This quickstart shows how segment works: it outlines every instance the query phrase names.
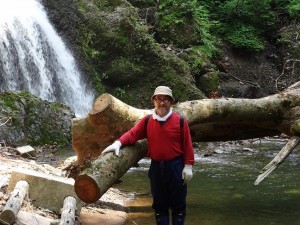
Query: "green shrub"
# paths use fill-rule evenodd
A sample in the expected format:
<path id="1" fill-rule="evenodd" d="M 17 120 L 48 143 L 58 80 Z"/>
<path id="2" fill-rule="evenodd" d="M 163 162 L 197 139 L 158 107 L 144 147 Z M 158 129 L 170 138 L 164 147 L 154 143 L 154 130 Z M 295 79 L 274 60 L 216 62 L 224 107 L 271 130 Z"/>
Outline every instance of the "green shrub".
<path id="1" fill-rule="evenodd" d="M 211 34 L 210 30 L 213 24 L 209 19 L 209 11 L 206 9 L 204 4 L 200 4 L 200 1 L 194 0 L 187 1 L 185 0 L 163 0 L 159 2 L 157 15 L 158 17 L 158 23 L 156 28 L 158 33 L 158 37 L 159 41 L 173 44 L 179 47 L 186 48 L 195 45 L 200 45 L 207 46 L 212 52 L 216 49 L 215 47 L 216 41 L 215 37 Z"/>
<path id="2" fill-rule="evenodd" d="M 230 29 L 230 33 L 226 33 L 224 37 L 224 39 L 228 41 L 234 46 L 238 48 L 244 48 L 249 50 L 258 51 L 263 50 L 264 48 L 264 44 L 260 34 L 258 30 L 251 26 L 244 25 L 240 24 L 238 24 L 234 27 L 228 28 L 229 31 Z"/>
<path id="3" fill-rule="evenodd" d="M 291 0 L 289 4 L 286 6 L 288 7 L 286 7 L 290 16 L 296 18 L 296 19 L 300 19 L 300 1 L 298 0 Z"/>
<path id="4" fill-rule="evenodd" d="M 213 16 L 220 20 L 220 25 L 217 30 L 218 33 L 227 40 L 235 47 L 242 47 L 251 50 L 258 51 L 264 49 L 264 45 L 263 38 L 272 28 L 276 21 L 277 17 L 276 13 L 272 9 L 272 0 L 229 0 L 222 4 L 214 4 L 216 11 Z"/>

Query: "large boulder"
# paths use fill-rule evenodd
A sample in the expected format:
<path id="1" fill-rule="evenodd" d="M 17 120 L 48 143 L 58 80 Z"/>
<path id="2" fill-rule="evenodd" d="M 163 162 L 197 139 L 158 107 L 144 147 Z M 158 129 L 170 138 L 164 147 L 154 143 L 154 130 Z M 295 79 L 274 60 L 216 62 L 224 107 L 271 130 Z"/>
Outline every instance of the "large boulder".
<path id="1" fill-rule="evenodd" d="M 58 102 L 52 102 L 45 101 L 26 92 L 5 92 L 0 94 L 0 120 L 2 125 L 0 127 L 0 141 L 6 143 L 4 144 L 12 146 L 31 145 L 36 145 L 51 144 L 55 143 L 59 145 L 71 145 L 71 119 L 75 117 L 75 116 L 68 106 Z"/>

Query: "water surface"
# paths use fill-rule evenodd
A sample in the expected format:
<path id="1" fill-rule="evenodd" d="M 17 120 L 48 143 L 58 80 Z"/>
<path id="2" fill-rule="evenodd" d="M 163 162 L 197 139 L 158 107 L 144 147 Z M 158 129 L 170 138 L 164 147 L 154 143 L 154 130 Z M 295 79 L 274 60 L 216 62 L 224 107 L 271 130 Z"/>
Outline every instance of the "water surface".
<path id="1" fill-rule="evenodd" d="M 300 193 L 299 164 L 299 152 L 292 153 L 278 169 L 274 171 L 264 180 L 258 185 L 253 184 L 259 174 L 259 171 L 273 159 L 278 151 L 282 148 L 284 142 L 267 142 L 263 141 L 245 145 L 235 145 L 221 144 L 213 147 L 222 154 L 214 154 L 208 157 L 203 157 L 200 153 L 196 155 L 196 162 L 194 168 L 194 176 L 188 185 L 187 212 L 186 225 L 257 225 L 281 225 L 285 224 L 294 225 L 300 224 Z M 152 200 L 150 193 L 147 171 L 149 167 L 149 160 L 145 159 L 140 161 L 140 167 L 129 170 L 122 179 L 124 181 L 116 187 L 131 194 L 132 198 L 127 204 L 130 211 L 127 225 L 151 225 L 155 224 L 154 218 L 151 206 Z M 209 146 L 204 145 L 205 148 Z"/>

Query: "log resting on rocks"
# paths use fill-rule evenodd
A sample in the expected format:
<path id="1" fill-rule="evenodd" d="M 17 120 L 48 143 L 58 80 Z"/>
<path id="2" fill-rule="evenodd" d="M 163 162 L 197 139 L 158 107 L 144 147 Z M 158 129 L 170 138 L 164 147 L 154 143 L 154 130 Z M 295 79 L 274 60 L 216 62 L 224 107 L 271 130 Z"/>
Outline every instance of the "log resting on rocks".
<path id="1" fill-rule="evenodd" d="M 20 211 L 24 199 L 28 194 L 29 185 L 25 180 L 21 180 L 17 182 L 13 192 L 10 193 L 10 196 L 3 210 L 0 215 L 0 224 L 11 224 L 16 220 L 18 212 Z"/>
<path id="2" fill-rule="evenodd" d="M 300 81 L 281 93 L 258 99 L 237 99 L 231 98 L 209 99 L 198 100 L 182 102 L 174 106 L 174 110 L 186 117 L 190 127 L 193 142 L 238 140 L 278 135 L 284 133 L 289 136 L 300 136 Z M 117 99 L 109 94 L 103 94 L 95 100 L 94 104 L 89 114 L 84 118 L 77 118 L 72 120 L 72 142 L 74 150 L 77 155 L 79 164 L 84 164 L 85 160 L 97 158 L 104 149 L 122 134 L 129 129 L 145 115 L 151 113 L 151 110 L 139 109 L 130 106 Z"/>

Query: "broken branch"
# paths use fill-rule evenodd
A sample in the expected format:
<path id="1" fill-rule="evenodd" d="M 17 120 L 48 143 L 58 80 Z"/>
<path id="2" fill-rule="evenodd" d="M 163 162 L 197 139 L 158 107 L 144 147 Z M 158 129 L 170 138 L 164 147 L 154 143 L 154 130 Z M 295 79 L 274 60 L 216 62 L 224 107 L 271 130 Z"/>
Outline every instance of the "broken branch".
<path id="1" fill-rule="evenodd" d="M 283 163 L 283 162 L 297 146 L 300 142 L 300 137 L 294 136 L 288 141 L 288 142 L 281 150 L 272 161 L 261 170 L 259 175 L 254 184 L 257 185 L 264 179 L 281 164 Z"/>

